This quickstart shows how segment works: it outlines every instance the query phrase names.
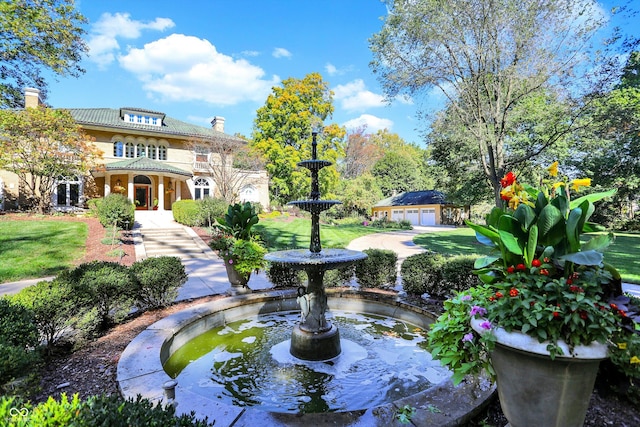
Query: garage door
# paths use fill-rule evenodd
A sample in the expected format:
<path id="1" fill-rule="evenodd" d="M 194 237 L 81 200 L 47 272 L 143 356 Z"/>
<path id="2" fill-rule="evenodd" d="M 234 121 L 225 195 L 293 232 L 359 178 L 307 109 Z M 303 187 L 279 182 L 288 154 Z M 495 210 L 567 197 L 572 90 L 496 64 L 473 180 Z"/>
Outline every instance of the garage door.
<path id="1" fill-rule="evenodd" d="M 410 209 L 406 210 L 406 219 L 410 221 L 412 225 L 419 225 L 419 210 L 417 209 Z"/>
<path id="2" fill-rule="evenodd" d="M 392 210 L 392 215 L 391 220 L 394 221 L 400 221 L 404 219 L 404 210 L 402 209 L 400 210 Z"/>
<path id="3" fill-rule="evenodd" d="M 436 218 L 435 209 L 431 208 L 427 209 L 422 209 L 421 216 L 421 225 L 436 225 Z"/>

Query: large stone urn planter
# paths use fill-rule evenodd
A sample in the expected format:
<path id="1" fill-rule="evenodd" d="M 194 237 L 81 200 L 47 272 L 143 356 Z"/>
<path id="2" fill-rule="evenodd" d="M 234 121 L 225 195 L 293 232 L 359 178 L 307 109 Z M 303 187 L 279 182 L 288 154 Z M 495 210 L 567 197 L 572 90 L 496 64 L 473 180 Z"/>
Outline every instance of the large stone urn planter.
<path id="1" fill-rule="evenodd" d="M 251 273 L 245 274 L 247 275 L 242 274 L 235 269 L 234 266 L 226 262 L 224 262 L 226 268 L 228 279 L 232 286 L 232 294 L 250 293 L 251 289 L 247 285 L 251 275 Z"/>
<path id="2" fill-rule="evenodd" d="M 547 349 L 548 342 L 539 343 L 535 338 L 519 332 L 508 332 L 500 328 L 490 330 L 496 338 L 496 345 L 491 355 L 491 362 L 496 374 L 497 387 L 502 410 L 511 427 L 528 427 L 532 426 L 557 427 L 579 427 L 583 425 L 600 362 L 607 357 L 607 348 L 606 344 L 594 343 L 588 346 L 576 346 L 570 354 L 568 345 L 563 342 L 557 343 L 564 351 L 565 356 L 557 356 L 552 360 Z M 489 332 L 480 327 L 481 319 L 472 319 L 472 327 L 479 333 Z"/>

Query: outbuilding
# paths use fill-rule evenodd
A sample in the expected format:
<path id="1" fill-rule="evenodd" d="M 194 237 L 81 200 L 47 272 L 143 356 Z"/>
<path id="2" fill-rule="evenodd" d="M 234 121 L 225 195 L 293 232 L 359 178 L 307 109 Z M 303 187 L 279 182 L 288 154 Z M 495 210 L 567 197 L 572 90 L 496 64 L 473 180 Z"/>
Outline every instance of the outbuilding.
<path id="1" fill-rule="evenodd" d="M 447 202 L 446 197 L 443 193 L 435 190 L 418 191 L 404 192 L 380 201 L 372 209 L 372 219 L 375 220 L 386 218 L 391 221 L 397 221 L 406 220 L 410 221 L 412 225 L 429 226 L 438 225 L 463 225 L 465 219 L 468 219 L 470 214 L 470 206 L 458 205 Z"/>

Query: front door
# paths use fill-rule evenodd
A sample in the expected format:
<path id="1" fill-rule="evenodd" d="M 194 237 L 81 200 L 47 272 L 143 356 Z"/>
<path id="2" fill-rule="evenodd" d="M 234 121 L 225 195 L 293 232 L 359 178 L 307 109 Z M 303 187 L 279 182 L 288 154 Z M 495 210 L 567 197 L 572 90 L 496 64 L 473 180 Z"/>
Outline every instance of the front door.
<path id="1" fill-rule="evenodd" d="M 141 210 L 149 210 L 149 201 L 148 186 L 135 186 L 135 201 L 136 209 Z"/>

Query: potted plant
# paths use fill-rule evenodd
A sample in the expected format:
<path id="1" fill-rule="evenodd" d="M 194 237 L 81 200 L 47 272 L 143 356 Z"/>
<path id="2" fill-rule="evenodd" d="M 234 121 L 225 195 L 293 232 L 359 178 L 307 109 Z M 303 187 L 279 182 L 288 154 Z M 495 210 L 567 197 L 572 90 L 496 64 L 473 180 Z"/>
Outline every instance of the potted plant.
<path id="1" fill-rule="evenodd" d="M 237 292 L 249 292 L 247 285 L 252 272 L 265 268 L 266 262 L 263 257 L 268 252 L 257 239 L 251 229 L 259 220 L 254 208 L 250 202 L 243 204 L 230 205 L 224 218 L 219 218 L 213 228 L 213 233 L 210 245 L 224 261 L 225 266 L 231 284 L 235 287 Z"/>
<path id="2" fill-rule="evenodd" d="M 159 202 L 157 198 L 155 198 L 153 202 L 153 210 L 158 210 L 158 204 Z"/>
<path id="3" fill-rule="evenodd" d="M 539 425 L 582 426 L 600 362 L 613 350 L 633 370 L 640 374 L 640 360 L 631 345 L 621 345 L 627 338 L 637 341 L 637 308 L 628 297 L 622 295 L 620 278 L 616 270 L 603 262 L 603 251 L 613 240 L 612 233 L 598 234 L 585 241 L 581 239 L 585 230 L 590 230 L 589 219 L 594 211 L 594 202 L 612 195 L 614 191 L 590 194 L 571 201 L 571 193 L 591 184 L 589 179 L 559 180 L 556 162 L 548 168 L 539 188 L 521 184 L 511 171 L 503 178 L 501 196 L 506 206 L 494 208 L 486 219 L 486 225 L 466 222 L 475 232 L 480 242 L 494 247 L 497 254 L 479 258 L 474 266 L 482 284 L 458 295 L 444 303 L 444 312 L 433 325 L 429 333 L 429 346 L 434 357 L 452 369 L 454 382 L 459 382 L 468 374 L 477 374 L 483 371 L 496 378 L 501 406 L 512 427 Z"/>

